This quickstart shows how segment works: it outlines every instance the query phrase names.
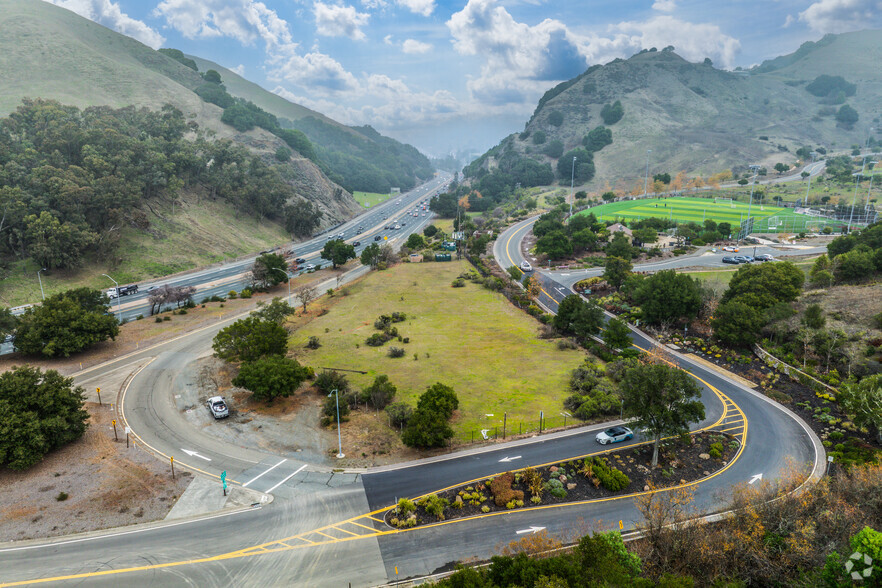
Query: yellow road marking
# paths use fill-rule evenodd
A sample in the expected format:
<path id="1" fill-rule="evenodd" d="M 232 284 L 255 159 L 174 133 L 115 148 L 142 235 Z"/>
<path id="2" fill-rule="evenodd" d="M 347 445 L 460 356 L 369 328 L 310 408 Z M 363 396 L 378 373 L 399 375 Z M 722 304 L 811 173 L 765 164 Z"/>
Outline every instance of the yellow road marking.
<path id="1" fill-rule="evenodd" d="M 354 522 L 350 522 L 349 524 L 356 525 L 362 527 L 371 531 L 377 531 L 374 528 L 363 525 L 359 523 Z M 370 517 L 369 517 L 367 518 L 372 518 Z"/>
<path id="2" fill-rule="evenodd" d="M 359 537 L 363 535 L 361 534 L 352 532 L 339 527 L 340 526 L 337 526 L 333 529 L 355 536 Z"/>

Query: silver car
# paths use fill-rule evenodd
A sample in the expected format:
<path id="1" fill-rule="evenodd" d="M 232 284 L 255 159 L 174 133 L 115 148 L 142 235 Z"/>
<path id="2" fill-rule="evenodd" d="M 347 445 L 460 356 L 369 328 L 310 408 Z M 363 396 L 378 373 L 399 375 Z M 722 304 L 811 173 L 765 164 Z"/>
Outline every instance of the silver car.
<path id="1" fill-rule="evenodd" d="M 208 407 L 215 419 L 225 418 L 229 416 L 229 411 L 224 399 L 222 396 L 216 396 L 208 399 L 207 404 Z"/>

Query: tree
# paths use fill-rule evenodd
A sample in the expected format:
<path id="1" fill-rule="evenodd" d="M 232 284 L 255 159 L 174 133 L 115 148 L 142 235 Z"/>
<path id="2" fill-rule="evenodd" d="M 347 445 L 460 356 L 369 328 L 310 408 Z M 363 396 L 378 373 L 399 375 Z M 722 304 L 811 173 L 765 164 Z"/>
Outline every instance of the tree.
<path id="1" fill-rule="evenodd" d="M 458 201 L 456 195 L 451 193 L 444 193 L 431 199 L 429 203 L 429 209 L 440 217 L 443 218 L 455 218 L 458 207 Z"/>
<path id="2" fill-rule="evenodd" d="M 875 429 L 878 441 L 882 444 L 882 374 L 864 377 L 860 382 L 843 384 L 839 398 L 840 403 L 847 412 L 854 415 L 854 421 L 856 425 Z"/>
<path id="3" fill-rule="evenodd" d="M 593 154 L 585 149 L 581 148 L 577 148 L 567 152 L 558 159 L 557 168 L 558 178 L 570 178 L 578 184 L 590 181 L 594 177 L 595 171 L 595 167 L 593 161 Z M 573 161 L 574 157 L 576 160 L 573 168 Z"/>
<path id="4" fill-rule="evenodd" d="M 11 313 L 11 309 L 5 306 L 0 312 L 0 340 L 15 332 L 18 324 L 18 317 Z"/>
<path id="5" fill-rule="evenodd" d="M 81 437 L 87 430 L 89 415 L 83 408 L 85 399 L 83 388 L 74 386 L 72 378 L 65 378 L 53 369 L 42 372 L 38 367 L 18 366 L 0 374 L 0 413 L 3 417 L 0 421 L 0 465 L 15 470 L 23 470 L 39 462 L 49 452 Z"/>
<path id="6" fill-rule="evenodd" d="M 430 224 L 423 229 L 423 233 L 427 238 L 431 238 L 435 236 L 439 231 L 439 230 L 434 224 Z"/>
<path id="7" fill-rule="evenodd" d="M 614 200 L 617 196 L 615 192 L 611 191 L 607 191 L 602 194 L 601 197 L 605 202 L 610 202 Z"/>
<path id="8" fill-rule="evenodd" d="M 302 313 L 306 312 L 308 304 L 309 303 L 316 298 L 318 293 L 316 287 L 310 284 L 306 284 L 296 287 L 294 290 L 295 297 L 299 300 L 302 305 Z"/>
<path id="9" fill-rule="evenodd" d="M 768 308 L 779 302 L 793 302 L 801 292 L 805 277 L 803 271 L 790 262 L 778 262 L 776 263 L 754 264 L 743 266 L 734 274 L 722 299 L 723 304 L 736 299 L 751 305 L 760 310 Z"/>
<path id="10" fill-rule="evenodd" d="M 811 304 L 805 310 L 802 322 L 808 328 L 816 330 L 824 328 L 826 321 L 822 307 L 818 304 Z"/>
<path id="11" fill-rule="evenodd" d="M 192 297 L 196 291 L 195 286 L 173 286 L 168 284 L 164 284 L 151 292 L 148 299 L 151 304 L 150 314 L 152 315 L 162 310 L 163 306 L 167 304 L 176 304 L 178 308 L 183 304 L 185 305 L 192 302 Z"/>
<path id="12" fill-rule="evenodd" d="M 625 322 L 619 319 L 613 318 L 608 321 L 602 335 L 604 342 L 609 348 L 622 350 L 630 348 L 631 343 L 630 334 L 630 330 Z"/>
<path id="13" fill-rule="evenodd" d="M 271 401 L 280 396 L 287 397 L 292 393 L 309 377 L 311 370 L 300 365 L 296 360 L 276 355 L 272 355 L 243 363 L 238 374 L 232 381 L 234 385 L 251 391 L 253 399 L 261 401 Z"/>
<path id="14" fill-rule="evenodd" d="M 790 169 L 790 165 L 780 162 L 775 164 L 774 169 L 780 174 Z"/>
<path id="15" fill-rule="evenodd" d="M 555 110 L 550 113 L 548 117 L 548 122 L 552 125 L 558 127 L 562 125 L 564 118 L 563 114 L 559 111 Z"/>
<path id="16" fill-rule="evenodd" d="M 380 247 L 376 243 L 372 243 L 363 249 L 360 258 L 361 264 L 375 269 L 379 261 L 380 251 Z"/>
<path id="17" fill-rule="evenodd" d="M 651 227 L 646 227 L 644 228 L 635 230 L 633 233 L 634 237 L 642 243 L 647 244 L 655 243 L 658 239 L 658 234 L 656 230 Z"/>
<path id="18" fill-rule="evenodd" d="M 598 126 L 593 129 L 584 137 L 582 142 L 586 149 L 591 152 L 599 151 L 613 142 L 611 130 L 603 126 Z"/>
<path id="19" fill-rule="evenodd" d="M 287 333 L 284 328 L 274 322 L 262 320 L 256 317 L 250 316 L 235 322 L 220 331 L 213 340 L 213 347 L 216 356 L 227 361 L 238 361 L 245 362 L 254 361 L 262 357 L 273 355 L 283 356 L 287 350 Z"/>
<path id="20" fill-rule="evenodd" d="M 606 125 L 612 125 L 619 121 L 623 117 L 624 109 L 620 101 L 618 100 L 611 104 L 607 104 L 602 107 L 600 115 Z"/>
<path id="21" fill-rule="evenodd" d="M 536 245 L 536 251 L 546 255 L 551 259 L 562 259 L 571 255 L 573 250 L 571 241 L 563 231 L 553 231 L 538 238 Z"/>
<path id="22" fill-rule="evenodd" d="M 618 290 L 630 274 L 633 265 L 627 260 L 620 257 L 607 257 L 603 277 L 607 282 Z"/>
<path id="23" fill-rule="evenodd" d="M 634 294 L 634 299 L 641 307 L 644 320 L 651 324 L 656 324 L 685 317 L 691 318 L 697 316 L 702 302 L 700 283 L 690 276 L 678 273 L 674 270 L 662 270 L 644 279 Z"/>
<path id="24" fill-rule="evenodd" d="M 833 274 L 837 282 L 860 281 L 865 280 L 873 275 L 875 271 L 874 253 L 863 245 L 854 249 L 841 254 L 836 257 L 833 264 Z"/>
<path id="25" fill-rule="evenodd" d="M 622 231 L 618 231 L 613 234 L 610 242 L 605 249 L 607 256 L 612 256 L 622 258 L 628 260 L 633 257 L 633 249 L 626 234 Z"/>
<path id="26" fill-rule="evenodd" d="M 405 244 L 405 247 L 411 250 L 416 250 L 424 248 L 426 244 L 422 236 L 418 233 L 412 233 L 408 238 Z"/>
<path id="27" fill-rule="evenodd" d="M 765 323 L 762 312 L 753 306 L 734 299 L 734 301 L 722 303 L 716 308 L 711 324 L 715 337 L 725 344 L 738 347 L 747 347 L 755 342 L 760 331 Z"/>
<path id="28" fill-rule="evenodd" d="M 14 343 L 16 350 L 29 354 L 41 354 L 47 357 L 69 356 L 108 339 L 114 339 L 119 332 L 119 327 L 116 317 L 109 313 L 108 300 L 103 293 L 87 288 L 79 288 L 47 297 L 41 305 L 28 308 L 19 320 Z"/>
<path id="29" fill-rule="evenodd" d="M 579 251 L 586 251 L 584 250 L 592 251 L 594 250 L 598 241 L 597 235 L 590 228 L 584 228 L 584 229 L 574 232 L 571 239 L 574 250 Z"/>
<path id="30" fill-rule="evenodd" d="M 268 253 L 263 254 L 256 258 L 251 270 L 252 282 L 253 286 L 258 289 L 265 289 L 279 284 L 288 282 L 287 265 L 284 255 Z"/>
<path id="31" fill-rule="evenodd" d="M 334 268 L 340 265 L 344 265 L 349 259 L 355 259 L 356 255 L 353 245 L 345 243 L 342 239 L 334 239 L 326 243 L 321 253 L 321 257 L 332 262 Z"/>
<path id="32" fill-rule="evenodd" d="M 313 231 L 319 226 L 322 217 L 322 213 L 316 204 L 306 200 L 298 200 L 293 203 L 284 205 L 283 213 L 286 230 L 294 237 L 306 237 L 311 236 Z"/>
<path id="33" fill-rule="evenodd" d="M 636 419 L 634 425 L 639 429 L 643 429 L 653 441 L 653 455 L 651 464 L 653 468 L 657 466 L 660 441 L 664 437 L 688 433 L 690 423 L 696 423 L 705 417 L 704 407 L 700 400 L 701 390 L 689 374 L 679 369 L 662 364 L 649 364 L 634 367 L 626 370 L 621 386 L 624 404 L 623 408 L 625 415 Z"/>
<path id="34" fill-rule="evenodd" d="M 362 391 L 362 397 L 372 406 L 376 409 L 381 410 L 388 406 L 391 403 L 397 392 L 396 386 L 390 382 L 388 376 L 382 374 L 375 377 L 373 383 Z"/>
<path id="35" fill-rule="evenodd" d="M 205 81 L 216 84 L 222 84 L 222 79 L 220 75 L 217 71 L 213 69 L 209 69 L 202 76 Z"/>
<path id="36" fill-rule="evenodd" d="M 402 436 L 403 443 L 408 446 L 425 448 L 442 446 L 453 436 L 453 432 L 448 422 L 454 411 L 458 408 L 459 402 L 454 390 L 450 387 L 440 383 L 436 383 L 428 388 L 419 398 L 416 410 L 410 419 Z"/>
<path id="37" fill-rule="evenodd" d="M 253 316 L 261 320 L 269 321 L 278 324 L 283 324 L 288 316 L 295 314 L 296 309 L 280 297 L 274 297 L 270 303 L 266 303 L 261 301 L 257 303 L 258 309 L 249 313 Z"/>
<path id="38" fill-rule="evenodd" d="M 597 333 L 601 327 L 603 312 L 594 302 L 586 302 L 580 295 L 569 295 L 558 305 L 558 312 L 553 319 L 552 324 L 560 332 L 574 335 L 582 340 Z"/>
<path id="39" fill-rule="evenodd" d="M 854 108 L 847 104 L 843 104 L 837 112 L 835 117 L 838 124 L 843 127 L 849 129 L 858 121 L 859 117 L 858 113 Z"/>

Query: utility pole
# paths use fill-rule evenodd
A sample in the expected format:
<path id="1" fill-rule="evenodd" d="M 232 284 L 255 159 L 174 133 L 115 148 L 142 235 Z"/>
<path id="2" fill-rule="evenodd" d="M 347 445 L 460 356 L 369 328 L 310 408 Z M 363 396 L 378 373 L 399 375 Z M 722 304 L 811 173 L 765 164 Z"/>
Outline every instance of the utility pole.
<path id="1" fill-rule="evenodd" d="M 342 443 L 341 426 L 339 408 L 339 394 L 338 389 L 334 388 L 328 395 L 328 397 L 335 394 L 337 418 L 338 438 L 338 454 L 335 456 L 339 459 L 345 457 L 342 450 Z M 337 371 L 350 372 L 362 374 L 366 374 L 369 372 L 358 370 L 323 367 L 320 369 L 331 371 Z"/>
<path id="2" fill-rule="evenodd" d="M 107 274 L 101 274 L 106 277 L 107 277 L 113 281 L 115 285 L 116 289 L 117 309 L 118 318 L 118 322 L 122 322 L 121 311 L 121 293 L 118 284 L 119 283 Z"/>
<path id="3" fill-rule="evenodd" d="M 862 164 L 861 172 L 857 174 L 852 174 L 856 176 L 854 193 L 853 196 L 853 200 L 849 217 L 849 220 L 847 228 L 847 233 L 850 234 L 853 217 L 853 214 L 856 201 L 856 197 L 860 181 L 865 169 L 867 157 L 870 155 L 868 154 L 863 157 Z"/>
<path id="4" fill-rule="evenodd" d="M 571 184 L 570 212 L 569 215 L 571 219 L 573 213 L 574 191 L 574 170 L 577 157 L 574 156 L 572 161 Z"/>
<path id="5" fill-rule="evenodd" d="M 751 186 L 750 199 L 749 198 L 748 218 L 747 222 L 750 224 L 752 203 L 756 181 L 760 167 L 760 166 L 755 164 L 749 166 L 749 169 L 754 170 L 754 174 L 753 179 Z"/>
<path id="6" fill-rule="evenodd" d="M 646 159 L 646 167 L 644 183 L 644 199 L 647 195 L 648 181 L 649 159 L 649 156 L 651 152 L 651 149 L 648 149 Z"/>
<path id="7" fill-rule="evenodd" d="M 46 271 L 46 268 L 41 268 L 37 273 L 38 279 L 40 286 L 42 299 L 45 300 L 45 295 L 44 291 L 40 274 L 42 271 Z"/>

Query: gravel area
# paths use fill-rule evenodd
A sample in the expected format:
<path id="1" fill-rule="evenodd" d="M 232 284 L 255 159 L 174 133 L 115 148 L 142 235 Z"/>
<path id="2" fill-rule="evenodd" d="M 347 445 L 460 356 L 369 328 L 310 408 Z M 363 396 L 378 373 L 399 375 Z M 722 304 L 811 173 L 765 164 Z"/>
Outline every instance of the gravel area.
<path id="1" fill-rule="evenodd" d="M 192 480 L 191 473 L 176 471 L 176 479 L 172 479 L 169 467 L 148 453 L 131 445 L 127 450 L 124 432 L 117 425 L 119 441 L 115 441 L 111 422 L 115 415 L 106 404 L 87 403 L 86 407 L 91 416 L 89 428 L 83 438 L 46 456 L 42 462 L 24 472 L 0 469 L 0 542 L 52 537 L 163 519 Z"/>

